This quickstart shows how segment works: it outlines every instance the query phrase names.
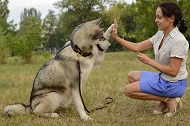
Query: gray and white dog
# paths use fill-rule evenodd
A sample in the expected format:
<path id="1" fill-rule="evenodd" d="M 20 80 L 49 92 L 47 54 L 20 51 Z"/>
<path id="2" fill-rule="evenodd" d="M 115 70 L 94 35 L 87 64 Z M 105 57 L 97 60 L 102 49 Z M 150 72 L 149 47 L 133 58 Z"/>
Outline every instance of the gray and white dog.
<path id="1" fill-rule="evenodd" d="M 104 59 L 106 50 L 108 49 L 111 44 L 108 42 L 113 24 L 108 28 L 106 32 L 103 32 L 103 28 L 100 27 L 101 18 L 96 20 L 90 21 L 82 24 L 75 28 L 70 37 L 70 41 L 66 43 L 62 49 L 56 54 L 56 56 L 43 65 L 37 74 L 34 80 L 30 98 L 30 105 L 17 104 L 9 105 L 4 108 L 3 114 L 9 116 L 13 116 L 17 114 L 22 114 L 33 113 L 37 115 L 54 118 L 60 116 L 54 111 L 60 108 L 65 108 L 70 104 L 73 98 L 77 110 L 81 118 L 81 119 L 88 120 L 92 118 L 85 113 L 83 101 L 80 93 L 82 86 L 88 78 L 94 66 L 100 66 Z"/>

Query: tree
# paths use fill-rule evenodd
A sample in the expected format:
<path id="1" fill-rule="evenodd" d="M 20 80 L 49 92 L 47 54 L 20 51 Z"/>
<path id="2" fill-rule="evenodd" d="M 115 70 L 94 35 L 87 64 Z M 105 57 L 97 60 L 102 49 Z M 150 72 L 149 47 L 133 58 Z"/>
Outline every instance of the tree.
<path id="1" fill-rule="evenodd" d="M 43 31 L 42 35 L 43 33 L 43 37 L 47 37 L 48 39 L 46 45 L 45 43 L 45 47 L 50 47 L 48 48 L 55 47 L 59 47 L 59 44 L 57 40 L 57 35 L 55 30 L 57 25 L 57 19 L 54 11 L 53 10 L 49 10 L 48 14 L 47 15 L 43 20 L 42 26 L 43 30 L 42 33 Z"/>
<path id="2" fill-rule="evenodd" d="M 137 25 L 136 24 L 136 29 L 134 33 L 135 36 L 134 37 L 138 40 L 136 41 L 141 41 L 149 38 L 156 33 L 157 29 L 156 25 L 154 19 L 155 21 L 155 11 L 159 3 L 159 0 L 154 0 L 150 1 L 144 0 L 136 0 L 136 4 L 133 6 L 136 8 L 134 12 L 135 16 L 134 17 L 134 21 L 135 21 Z"/>
<path id="3" fill-rule="evenodd" d="M 168 1 L 168 0 L 153 0 L 149 1 L 145 0 L 136 0 L 136 3 L 133 5 L 135 9 L 134 10 L 133 12 L 135 13 L 134 20 L 136 22 L 137 26 L 135 31 L 134 34 L 137 39 L 137 41 L 141 41 L 149 38 L 157 32 L 157 27 L 155 23 L 155 12 L 158 6 L 161 2 Z M 169 0 L 171 1 L 176 2 L 181 8 L 187 23 L 187 26 L 189 26 L 189 20 L 190 22 L 189 13 L 188 15 L 190 8 L 189 10 L 190 3 L 185 0 Z M 186 34 L 186 36 L 187 38 L 190 34 L 189 29 Z"/>
<path id="4" fill-rule="evenodd" d="M 103 17 L 102 16 L 100 12 L 106 8 L 106 3 L 108 3 L 112 0 L 80 0 L 80 2 L 77 0 L 63 0 L 56 3 L 55 4 L 55 5 L 58 9 L 59 7 L 62 12 L 59 16 L 59 18 L 57 30 L 58 31 L 60 32 L 62 36 L 61 37 L 62 44 L 69 40 L 71 32 L 73 31 L 75 27 L 82 23 L 99 18 Z"/>
<path id="5" fill-rule="evenodd" d="M 8 5 L 9 1 L 8 0 L 4 0 L 3 2 L 0 0 L 0 25 L 2 29 L 2 30 L 7 31 L 7 30 L 9 26 L 8 22 L 7 24 L 7 19 L 9 15 Z"/>
<path id="6" fill-rule="evenodd" d="M 39 11 L 37 14 L 37 10 L 33 8 L 29 9 L 26 9 L 25 7 L 24 12 L 21 13 L 21 19 L 19 33 L 17 37 L 16 46 L 17 44 L 17 53 L 21 56 L 24 61 L 24 63 L 31 63 L 32 61 L 33 51 L 39 46 L 44 43 L 44 41 L 42 37 L 41 38 L 42 33 L 41 20 L 40 18 L 41 14 Z"/>
<path id="7" fill-rule="evenodd" d="M 0 28 L 0 64 L 3 64 L 7 62 L 6 59 L 7 61 L 7 51 L 6 44 L 6 40 L 5 36 L 1 27 Z"/>
<path id="8" fill-rule="evenodd" d="M 28 30 L 28 25 L 30 25 L 31 23 L 35 23 L 30 21 L 34 21 L 34 18 L 36 22 L 41 22 L 41 12 L 36 12 L 38 11 L 34 8 L 29 8 L 31 9 L 24 8 L 24 9 L 21 13 L 20 18 L 21 22 L 20 20 L 20 27 L 19 31 L 22 35 L 23 34 Z"/>
<path id="9" fill-rule="evenodd" d="M 10 41 L 7 41 L 11 38 L 10 35 L 13 35 L 11 34 L 15 33 L 15 25 L 13 23 L 13 21 L 12 21 L 8 23 L 7 21 L 8 15 L 9 17 L 9 12 L 8 5 L 9 1 L 7 0 L 3 0 L 5 1 L 0 0 L 0 63 L 6 63 L 6 59 L 8 55 L 8 48 L 6 47 L 9 47 Z"/>
<path id="10" fill-rule="evenodd" d="M 113 24 L 114 19 L 116 18 L 118 22 L 119 27 L 118 28 L 118 35 L 122 37 L 122 38 L 126 37 L 125 27 L 125 23 L 127 22 L 123 21 L 122 17 L 127 15 L 124 13 L 126 8 L 128 7 L 125 7 L 129 5 L 125 4 L 121 4 L 116 3 L 116 4 L 111 5 L 108 10 L 106 10 L 102 11 L 102 15 L 103 19 L 101 25 L 101 26 L 105 28 L 105 30 L 112 24 Z M 122 47 L 117 43 L 113 40 L 112 39 L 108 40 L 110 41 L 112 46 L 108 49 L 112 51 L 121 50 Z"/>

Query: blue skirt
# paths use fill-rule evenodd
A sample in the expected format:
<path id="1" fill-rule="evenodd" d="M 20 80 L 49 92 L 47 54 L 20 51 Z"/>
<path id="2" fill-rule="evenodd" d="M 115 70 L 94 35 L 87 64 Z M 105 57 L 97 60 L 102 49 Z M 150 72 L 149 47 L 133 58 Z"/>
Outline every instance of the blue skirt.
<path id="1" fill-rule="evenodd" d="M 176 81 L 178 82 L 173 82 L 167 81 L 162 78 L 161 77 L 159 73 L 148 72 L 146 71 L 142 71 L 140 77 L 140 88 L 141 92 L 151 94 L 158 96 L 167 97 L 182 97 L 184 94 L 186 90 L 187 84 L 187 78 L 182 80 Z"/>

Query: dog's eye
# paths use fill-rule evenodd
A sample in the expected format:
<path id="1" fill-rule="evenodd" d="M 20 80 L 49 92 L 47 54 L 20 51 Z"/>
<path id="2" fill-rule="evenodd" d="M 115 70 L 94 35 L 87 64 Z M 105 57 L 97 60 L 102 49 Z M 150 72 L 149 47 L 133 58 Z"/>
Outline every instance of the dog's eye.
<path id="1" fill-rule="evenodd" d="M 99 39 L 100 41 L 104 41 L 105 39 L 102 35 Z"/>
<path id="2" fill-rule="evenodd" d="M 103 32 L 103 28 L 97 31 L 96 32 L 94 35 L 89 35 L 92 36 L 93 41 L 94 40 L 99 39 L 103 36 L 104 30 Z"/>
<path id="3" fill-rule="evenodd" d="M 95 40 L 99 38 L 99 34 L 97 32 L 93 37 L 92 35 L 92 39 Z"/>

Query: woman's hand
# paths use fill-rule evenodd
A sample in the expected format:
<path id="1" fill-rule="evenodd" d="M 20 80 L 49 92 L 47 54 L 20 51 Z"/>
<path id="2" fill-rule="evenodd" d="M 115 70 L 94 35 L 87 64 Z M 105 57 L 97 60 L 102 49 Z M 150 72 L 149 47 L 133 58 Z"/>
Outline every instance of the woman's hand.
<path id="1" fill-rule="evenodd" d="M 150 63 L 152 59 L 151 59 L 146 55 L 141 53 L 140 52 L 137 56 L 138 59 L 145 64 L 151 65 L 150 64 Z"/>
<path id="2" fill-rule="evenodd" d="M 117 21 L 118 20 L 114 19 L 114 27 L 112 27 L 112 38 L 115 39 L 118 37 L 117 30 L 118 26 Z"/>

